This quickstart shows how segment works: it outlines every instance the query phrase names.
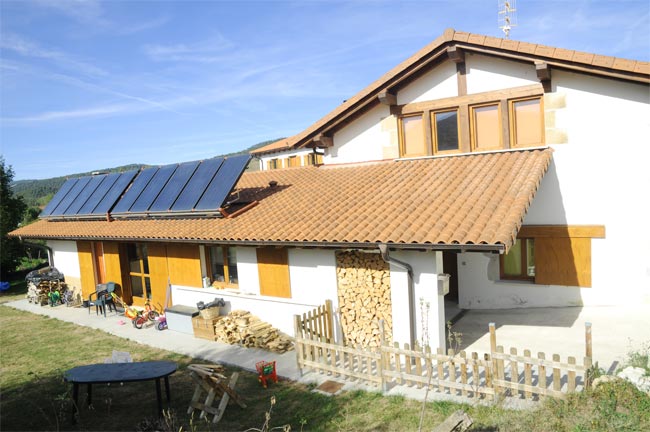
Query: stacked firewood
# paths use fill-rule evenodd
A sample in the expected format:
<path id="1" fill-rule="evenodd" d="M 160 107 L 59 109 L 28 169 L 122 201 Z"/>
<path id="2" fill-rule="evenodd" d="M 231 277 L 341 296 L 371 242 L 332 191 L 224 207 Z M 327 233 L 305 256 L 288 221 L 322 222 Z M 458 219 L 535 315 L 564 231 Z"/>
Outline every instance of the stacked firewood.
<path id="1" fill-rule="evenodd" d="M 341 325 L 346 344 L 353 345 L 361 345 L 367 347 L 378 347 L 380 343 L 380 337 L 379 320 L 384 320 L 385 335 L 392 335 L 392 309 L 389 268 L 379 254 L 372 254 L 357 252 L 343 252 L 337 254 L 337 272 Z"/>
<path id="2" fill-rule="evenodd" d="M 215 324 L 215 330 L 216 340 L 223 343 L 232 344 L 238 344 L 247 347 L 255 347 L 270 350 L 275 352 L 282 353 L 293 349 L 293 343 L 290 337 L 284 334 L 270 324 L 261 320 L 247 311 L 239 310 L 235 310 L 218 320 Z"/>

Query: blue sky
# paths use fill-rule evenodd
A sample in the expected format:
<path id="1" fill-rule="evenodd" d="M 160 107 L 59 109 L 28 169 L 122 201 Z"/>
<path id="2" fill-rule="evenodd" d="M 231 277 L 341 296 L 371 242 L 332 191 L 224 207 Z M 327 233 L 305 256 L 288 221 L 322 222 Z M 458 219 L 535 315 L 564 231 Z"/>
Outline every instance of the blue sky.
<path id="1" fill-rule="evenodd" d="M 132 1 L 0 0 L 0 146 L 6 162 L 14 168 L 16 180 L 60 176 L 132 163 L 163 164 L 206 158 L 243 149 L 258 142 L 296 134 L 441 34 L 447 28 L 501 37 L 498 21 L 498 0 L 464 1 L 245 1 Z M 646 1 L 517 1 L 517 25 L 510 34 L 512 39 L 644 61 L 650 60 L 650 3 Z"/>

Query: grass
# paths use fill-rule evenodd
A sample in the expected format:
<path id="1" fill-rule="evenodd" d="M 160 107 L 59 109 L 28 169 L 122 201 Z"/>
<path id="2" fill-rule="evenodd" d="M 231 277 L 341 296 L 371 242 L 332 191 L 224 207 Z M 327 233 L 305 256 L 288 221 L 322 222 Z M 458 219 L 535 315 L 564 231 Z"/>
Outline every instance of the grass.
<path id="1" fill-rule="evenodd" d="M 0 430 L 170 430 L 243 430 L 263 427 L 272 396 L 276 399 L 270 422 L 271 428 L 289 424 L 293 430 L 390 431 L 417 430 L 422 403 L 399 396 L 386 397 L 378 393 L 355 391 L 331 397 L 312 392 L 312 386 L 286 381 L 270 384 L 268 390 L 261 387 L 255 374 L 242 371 L 236 389 L 244 398 L 249 408 L 241 409 L 235 403 L 229 406 L 222 420 L 215 426 L 191 417 L 185 413 L 194 390 L 186 366 L 204 361 L 170 352 L 145 346 L 92 329 L 6 307 L 0 305 L 0 387 L 2 394 L 0 401 Z M 571 395 L 564 401 L 548 399 L 536 410 L 522 411 L 506 410 L 499 406 L 460 405 L 448 402 L 427 403 L 423 430 L 430 430 L 458 409 L 465 409 L 474 420 L 474 430 L 525 431 L 633 431 L 650 430 L 650 398 L 625 382 L 602 386 L 592 392 Z M 129 351 L 136 361 L 153 360 L 170 360 L 178 363 L 180 369 L 170 377 L 172 397 L 170 426 L 161 425 L 155 413 L 156 406 L 154 385 L 150 382 L 93 387 L 94 410 L 88 409 L 84 402 L 83 387 L 80 395 L 81 411 L 77 425 L 71 423 L 70 385 L 63 381 L 63 372 L 75 366 L 100 362 L 111 354 L 112 350 Z M 236 369 L 228 368 L 227 375 Z"/>

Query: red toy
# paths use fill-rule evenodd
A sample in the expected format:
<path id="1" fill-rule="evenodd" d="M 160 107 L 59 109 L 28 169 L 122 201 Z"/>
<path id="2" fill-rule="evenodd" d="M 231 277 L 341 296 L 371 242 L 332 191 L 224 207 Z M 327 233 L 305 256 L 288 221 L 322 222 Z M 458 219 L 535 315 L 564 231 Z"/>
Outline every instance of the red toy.
<path id="1" fill-rule="evenodd" d="M 277 384 L 278 380 L 276 370 L 276 361 L 268 362 L 262 361 L 256 363 L 256 367 L 258 374 L 258 381 L 261 382 L 264 388 L 267 388 L 267 379 L 270 379 Z"/>

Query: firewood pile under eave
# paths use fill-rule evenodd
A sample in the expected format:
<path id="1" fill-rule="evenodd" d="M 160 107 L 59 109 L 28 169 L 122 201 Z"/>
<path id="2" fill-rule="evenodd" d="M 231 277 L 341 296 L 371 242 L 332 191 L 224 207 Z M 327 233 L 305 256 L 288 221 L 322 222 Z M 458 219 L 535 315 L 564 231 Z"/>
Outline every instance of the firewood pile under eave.
<path id="1" fill-rule="evenodd" d="M 247 347 L 253 347 L 265 349 L 279 353 L 283 353 L 294 348 L 292 338 L 247 311 L 239 310 L 231 312 L 227 315 L 219 318 L 215 324 L 215 332 L 216 340 L 223 343 L 232 344 L 238 344 Z"/>

